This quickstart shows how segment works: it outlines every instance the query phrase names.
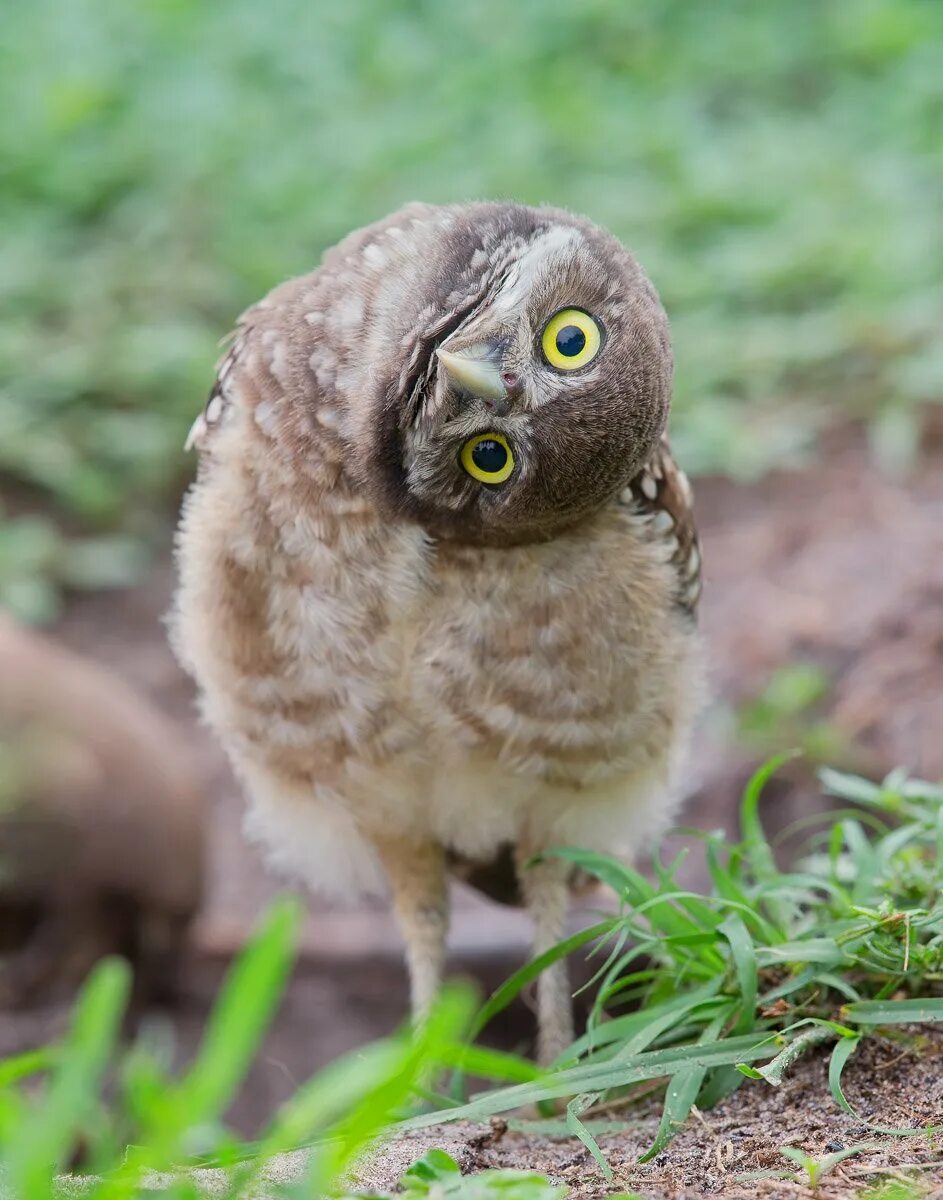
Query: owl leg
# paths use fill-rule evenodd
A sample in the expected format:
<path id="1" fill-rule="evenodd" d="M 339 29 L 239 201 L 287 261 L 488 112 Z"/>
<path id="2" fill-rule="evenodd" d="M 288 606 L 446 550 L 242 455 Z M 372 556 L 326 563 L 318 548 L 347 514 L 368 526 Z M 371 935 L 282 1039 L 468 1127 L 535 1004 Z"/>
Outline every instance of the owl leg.
<path id="1" fill-rule="evenodd" d="M 569 865 L 561 860 L 549 859 L 530 866 L 525 865 L 535 852 L 522 843 L 517 850 L 518 871 L 523 898 L 534 924 L 534 956 L 538 956 L 549 950 L 563 938 L 569 902 Z M 537 979 L 538 1062 L 546 1067 L 572 1042 L 574 1038 L 571 987 L 566 959 L 560 959 L 544 970 Z"/>
<path id="2" fill-rule="evenodd" d="M 447 873 L 443 848 L 433 842 L 421 843 L 405 840 L 388 840 L 378 845 L 377 849 L 390 884 L 394 909 L 404 942 L 410 984 L 412 1016 L 415 1022 L 421 1022 L 428 1014 L 442 982 L 449 917 Z"/>

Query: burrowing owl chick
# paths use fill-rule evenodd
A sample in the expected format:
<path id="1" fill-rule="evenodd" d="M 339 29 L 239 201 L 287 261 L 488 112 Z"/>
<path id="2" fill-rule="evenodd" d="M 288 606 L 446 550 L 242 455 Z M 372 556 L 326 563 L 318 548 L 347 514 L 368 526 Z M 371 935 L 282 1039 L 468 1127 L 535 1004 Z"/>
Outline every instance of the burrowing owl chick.
<path id="1" fill-rule="evenodd" d="M 404 936 L 415 1016 L 426 1011 L 440 982 L 447 929 L 447 875 L 452 864 L 484 865 L 511 852 L 540 953 L 561 936 L 568 895 L 568 866 L 539 852 L 563 845 L 631 852 L 667 826 L 675 811 L 678 761 L 702 691 L 695 618 L 700 563 L 687 483 L 664 441 L 673 370 L 666 318 L 653 288 L 632 255 L 605 231 L 567 212 L 497 202 L 450 207 L 413 204 L 340 242 L 315 271 L 283 284 L 243 315 L 192 439 L 202 453 L 198 478 L 186 500 L 179 536 L 180 585 L 173 623 L 177 651 L 200 686 L 205 717 L 220 736 L 251 799 L 250 827 L 282 863 L 327 893 L 390 892 Z M 538 983 L 539 1052 L 548 1061 L 572 1036 L 566 967 L 557 963 Z"/>

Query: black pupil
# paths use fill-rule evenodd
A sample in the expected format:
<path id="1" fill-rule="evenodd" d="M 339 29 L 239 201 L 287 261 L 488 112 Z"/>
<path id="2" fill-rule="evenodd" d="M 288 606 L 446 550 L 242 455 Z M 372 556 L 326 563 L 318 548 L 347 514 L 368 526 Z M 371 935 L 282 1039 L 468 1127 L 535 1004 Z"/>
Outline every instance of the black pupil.
<path id="1" fill-rule="evenodd" d="M 490 438 L 486 438 L 477 443 L 473 448 L 471 457 L 476 466 L 484 473 L 493 474 L 499 473 L 507 463 L 508 453 L 505 447 L 499 442 Z"/>
<path id="2" fill-rule="evenodd" d="M 576 357 L 581 353 L 586 344 L 586 337 L 584 332 L 578 327 L 574 325 L 566 325 L 556 335 L 555 344 L 559 353 L 565 357 Z"/>

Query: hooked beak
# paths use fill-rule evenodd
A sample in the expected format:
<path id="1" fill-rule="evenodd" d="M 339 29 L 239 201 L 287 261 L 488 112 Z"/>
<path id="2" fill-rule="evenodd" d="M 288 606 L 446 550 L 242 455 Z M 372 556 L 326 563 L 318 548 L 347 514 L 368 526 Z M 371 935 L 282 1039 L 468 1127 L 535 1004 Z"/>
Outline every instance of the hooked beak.
<path id="1" fill-rule="evenodd" d="M 480 343 L 456 352 L 437 349 L 436 355 L 450 378 L 478 397 L 495 401 L 504 400 L 508 390 L 502 378 L 500 367 L 500 349 L 491 343 Z"/>

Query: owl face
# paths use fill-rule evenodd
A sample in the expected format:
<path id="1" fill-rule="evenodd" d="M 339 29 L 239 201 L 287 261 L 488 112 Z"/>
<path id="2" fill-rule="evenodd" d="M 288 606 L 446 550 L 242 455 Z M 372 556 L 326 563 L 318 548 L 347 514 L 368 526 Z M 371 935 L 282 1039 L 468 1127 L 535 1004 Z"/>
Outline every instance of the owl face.
<path id="1" fill-rule="evenodd" d="M 416 291 L 424 315 L 413 338 L 405 327 L 399 341 L 409 347 L 407 368 L 386 383 L 375 463 L 387 481 L 387 498 L 437 536 L 478 544 L 511 544 L 547 538 L 603 506 L 631 479 L 653 451 L 666 422 L 671 388 L 671 355 L 666 319 L 654 290 L 631 255 L 610 235 L 570 213 L 508 205 L 477 205 L 454 210 L 456 220 L 442 224 L 424 249 L 429 278 Z"/>

